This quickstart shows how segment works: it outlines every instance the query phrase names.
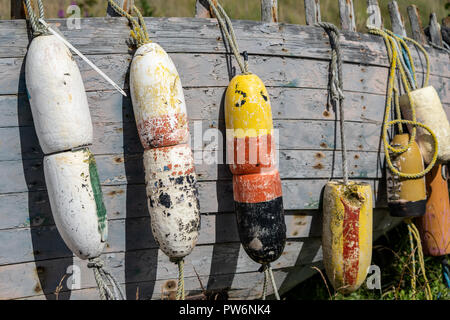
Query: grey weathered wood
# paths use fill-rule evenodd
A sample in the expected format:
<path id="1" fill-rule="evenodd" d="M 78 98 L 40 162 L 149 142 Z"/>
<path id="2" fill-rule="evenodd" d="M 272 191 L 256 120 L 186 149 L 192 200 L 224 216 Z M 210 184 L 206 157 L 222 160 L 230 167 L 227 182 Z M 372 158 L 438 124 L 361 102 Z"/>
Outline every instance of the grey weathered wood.
<path id="1" fill-rule="evenodd" d="M 367 12 L 369 16 L 366 26 L 372 26 L 376 28 L 383 28 L 383 22 L 381 12 L 379 5 L 378 0 L 367 0 L 367 8 L 368 6 Z"/>
<path id="2" fill-rule="evenodd" d="M 432 13 L 430 16 L 430 22 L 429 29 L 431 41 L 434 44 L 441 47 L 443 46 L 443 43 L 440 24 L 438 23 L 436 13 Z"/>
<path id="3" fill-rule="evenodd" d="M 304 0 L 305 12 L 306 24 L 309 25 L 313 25 L 321 21 L 320 0 Z"/>
<path id="4" fill-rule="evenodd" d="M 11 0 L 10 3 L 11 15 L 11 19 L 24 19 L 26 18 L 25 7 L 23 1 L 24 0 Z"/>
<path id="5" fill-rule="evenodd" d="M 195 17 L 198 18 L 213 18 L 214 16 L 214 14 L 210 8 L 209 4 L 207 0 L 196 0 Z M 213 0 L 214 5 L 216 1 L 217 0 Z"/>
<path id="6" fill-rule="evenodd" d="M 129 13 L 131 13 L 132 8 L 134 4 L 134 0 L 114 0 L 122 9 Z M 108 4 L 106 13 L 107 17 L 117 17 L 122 16 L 119 14 L 112 8 L 110 4 Z"/>
<path id="7" fill-rule="evenodd" d="M 349 31 L 356 32 L 356 22 L 353 5 L 353 1 L 351 0 L 339 0 L 339 9 L 340 15 L 341 29 L 345 31 Z"/>
<path id="8" fill-rule="evenodd" d="M 396 34 L 400 35 L 401 36 L 407 36 L 406 30 L 404 25 L 404 21 L 403 18 L 400 13 L 397 1 L 393 1 L 388 4 L 388 7 L 392 26 L 392 31 Z"/>
<path id="9" fill-rule="evenodd" d="M 410 5 L 407 9 L 408 14 L 411 26 L 413 39 L 414 39 L 418 42 L 423 45 L 427 43 L 426 38 L 421 20 L 418 8 L 414 5 Z"/>
<path id="10" fill-rule="evenodd" d="M 264 22 L 273 23 L 277 23 L 278 21 L 278 7 L 277 0 L 261 0 L 261 20 Z"/>
<path id="11" fill-rule="evenodd" d="M 234 21 L 233 25 L 240 44 L 251 55 L 271 56 L 322 59 L 328 59 L 330 47 L 323 39 L 323 30 L 306 26 L 283 24 L 282 29 L 274 24 L 263 24 L 253 21 Z M 151 39 L 163 46 L 168 53 L 227 53 L 216 20 L 177 18 L 145 18 L 150 34 Z M 130 36 L 128 22 L 125 18 L 116 19 L 98 18 L 86 18 L 81 20 L 81 30 L 69 30 L 66 23 L 62 19 L 49 20 L 49 23 L 57 24 L 63 35 L 83 53 L 87 55 L 97 55 L 128 54 L 129 50 L 127 43 Z M 357 33 L 348 33 L 342 36 L 342 50 L 344 62 L 358 63 L 375 66 L 389 67 L 384 41 L 379 37 Z M 0 21 L 0 57 L 21 57 L 25 56 L 28 44 L 28 38 L 26 24 L 23 20 L 12 20 L 10 21 Z M 446 56 L 441 50 L 429 49 L 434 73 L 442 76 L 441 70 L 449 68 L 443 62 Z"/>

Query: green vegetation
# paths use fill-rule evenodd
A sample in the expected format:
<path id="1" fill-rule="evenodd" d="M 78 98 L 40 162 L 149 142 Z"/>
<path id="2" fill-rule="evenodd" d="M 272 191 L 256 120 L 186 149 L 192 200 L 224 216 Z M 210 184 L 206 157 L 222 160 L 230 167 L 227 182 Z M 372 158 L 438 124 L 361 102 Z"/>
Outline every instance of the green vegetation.
<path id="1" fill-rule="evenodd" d="M 412 288 L 411 284 L 412 274 L 412 259 L 407 226 L 403 223 L 382 237 L 374 244 L 372 263 L 379 266 L 381 270 L 381 290 L 369 290 L 364 283 L 359 290 L 347 296 L 340 294 L 333 294 L 333 289 L 330 283 L 327 283 L 331 292 L 331 296 L 320 274 L 318 274 L 300 284 L 295 288 L 285 295 L 285 299 L 317 300 L 425 300 L 423 277 L 419 269 L 419 266 L 416 260 L 416 293 Z M 426 273 L 433 296 L 433 299 L 450 300 L 450 290 L 444 285 L 442 271 L 441 258 L 437 257 L 425 257 L 425 263 Z"/>

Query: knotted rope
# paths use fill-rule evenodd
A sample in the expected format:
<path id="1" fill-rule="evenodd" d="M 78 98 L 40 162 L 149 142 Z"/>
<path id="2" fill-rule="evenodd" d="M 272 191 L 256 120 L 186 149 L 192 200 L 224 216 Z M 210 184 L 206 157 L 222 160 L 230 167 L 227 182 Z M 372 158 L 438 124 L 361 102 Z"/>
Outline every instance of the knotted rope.
<path id="1" fill-rule="evenodd" d="M 349 181 L 348 174 L 348 167 L 347 152 L 345 138 L 345 125 L 344 102 L 345 97 L 343 93 L 343 74 L 342 70 L 343 66 L 340 42 L 340 33 L 338 28 L 333 24 L 325 22 L 320 22 L 315 24 L 315 26 L 324 28 L 330 38 L 330 44 L 332 48 L 332 54 L 330 72 L 330 84 L 331 98 L 333 101 L 335 106 L 338 106 L 340 118 L 340 130 L 342 154 L 342 167 L 344 184 L 348 185 Z"/>
<path id="2" fill-rule="evenodd" d="M 231 20 L 223 8 L 217 0 L 217 4 L 213 4 L 212 0 L 207 0 L 217 19 L 221 28 L 224 33 L 228 43 L 231 48 L 239 66 L 243 74 L 250 74 L 248 66 L 248 60 L 247 55 L 244 51 L 244 59 L 239 53 L 239 49 L 233 26 Z"/>
<path id="3" fill-rule="evenodd" d="M 96 258 L 89 259 L 88 268 L 93 269 L 95 279 L 98 286 L 101 300 L 124 300 L 124 296 L 121 290 L 120 286 L 113 276 L 108 271 L 104 269 L 104 264 L 102 260 L 98 257 Z M 110 286 L 112 289 L 111 291 Z"/>
<path id="4" fill-rule="evenodd" d="M 122 8 L 113 0 L 108 0 L 108 2 L 113 9 L 120 15 L 127 18 L 131 25 L 133 30 L 129 31 L 131 36 L 136 42 L 138 48 L 139 47 L 146 44 L 151 43 L 146 25 L 143 17 L 139 9 L 133 4 L 132 11 L 137 15 L 138 19 L 136 22 L 136 19 Z"/>
<path id="5" fill-rule="evenodd" d="M 269 282 L 269 280 L 271 284 L 274 291 L 274 294 L 276 298 L 276 300 L 281 300 L 280 297 L 276 283 L 273 275 L 273 271 L 270 264 L 267 264 L 262 266 L 260 271 L 265 273 L 264 274 L 264 280 L 263 285 L 262 300 L 266 300 L 267 294 L 267 290 Z"/>
<path id="6" fill-rule="evenodd" d="M 49 33 L 46 27 L 42 25 L 39 21 L 39 19 L 45 19 L 45 15 L 44 8 L 43 4 L 41 0 L 37 0 L 39 13 L 39 18 L 35 13 L 32 4 L 32 0 L 24 0 L 27 10 L 27 15 L 28 15 L 32 30 L 33 30 L 33 35 L 36 36 L 45 35 L 49 34 Z"/>
<path id="7" fill-rule="evenodd" d="M 376 35 L 382 36 L 385 42 L 391 66 L 389 76 L 385 116 L 382 137 L 384 144 L 385 155 L 387 164 L 392 173 L 402 178 L 409 179 L 416 179 L 421 178 L 431 171 L 437 161 L 438 149 L 438 141 L 433 131 L 427 126 L 421 123 L 417 122 L 414 102 L 411 97 L 411 87 L 407 77 L 406 72 L 400 60 L 399 54 L 395 44 L 395 35 L 390 35 L 389 33 L 377 28 L 370 28 L 369 32 Z M 393 164 L 391 160 L 391 153 L 396 154 L 401 154 L 407 151 L 411 147 L 415 140 L 417 127 L 422 127 L 430 133 L 434 141 L 435 149 L 432 160 L 426 169 L 421 172 L 412 174 L 400 172 Z M 392 105 L 392 101 L 394 98 L 394 104 L 398 104 L 397 94 L 395 85 L 396 79 L 396 71 L 399 71 L 404 88 L 407 93 L 412 113 L 412 120 L 405 120 L 401 119 L 401 114 L 398 107 L 396 111 L 397 115 L 397 120 L 389 121 Z M 407 146 L 399 148 L 398 149 L 389 144 L 387 139 L 389 127 L 397 124 L 408 124 L 413 126 L 409 141 Z M 427 73 L 425 82 L 426 86 L 428 83 L 430 67 L 429 66 L 429 59 L 426 54 L 427 66 Z M 418 43 L 406 37 L 405 39 L 418 45 Z"/>

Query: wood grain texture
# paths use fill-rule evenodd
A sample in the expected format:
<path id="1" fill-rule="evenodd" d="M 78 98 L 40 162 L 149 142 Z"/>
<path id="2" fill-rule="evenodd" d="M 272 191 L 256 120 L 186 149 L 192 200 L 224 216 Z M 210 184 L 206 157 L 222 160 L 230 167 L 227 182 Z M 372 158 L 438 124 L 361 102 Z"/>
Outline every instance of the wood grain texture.
<path id="1" fill-rule="evenodd" d="M 351 0 L 339 0 L 339 7 L 341 26 L 342 30 L 354 32 L 356 32 L 356 22 L 353 5 L 353 1 Z"/>
<path id="2" fill-rule="evenodd" d="M 404 25 L 404 21 L 399 9 L 397 1 L 391 1 L 388 5 L 389 12 L 391 20 L 392 30 L 395 34 L 397 34 L 401 36 L 407 36 L 406 30 Z"/>
<path id="3" fill-rule="evenodd" d="M 365 25 L 370 26 L 368 25 L 378 28 L 383 28 L 383 22 L 381 12 L 379 5 L 378 0 L 367 0 L 367 11 L 369 18 L 368 16 L 367 24 Z"/>
<path id="4" fill-rule="evenodd" d="M 441 47 L 443 46 L 443 43 L 441 31 L 441 27 L 437 20 L 437 17 L 435 13 L 430 14 L 430 22 L 429 29 L 431 41 L 434 44 Z"/>
<path id="5" fill-rule="evenodd" d="M 278 21 L 278 5 L 277 0 L 261 0 L 261 21 L 269 23 L 277 23 Z"/>
<path id="6" fill-rule="evenodd" d="M 207 0 L 196 0 L 195 11 L 195 17 L 198 18 L 213 18 L 215 17 L 213 12 L 211 9 Z M 213 3 L 216 3 L 216 0 L 213 0 Z"/>
<path id="7" fill-rule="evenodd" d="M 320 0 L 304 0 L 305 12 L 306 24 L 309 25 L 313 25 L 317 23 L 317 22 L 321 22 Z"/>
<path id="8" fill-rule="evenodd" d="M 411 26 L 413 39 L 420 43 L 420 44 L 425 45 L 427 42 L 420 16 L 417 6 L 413 5 L 409 5 L 407 9 L 408 14 Z"/>
<path id="9" fill-rule="evenodd" d="M 264 24 L 252 21 L 234 21 L 238 43 L 250 53 L 250 70 L 261 77 L 267 86 L 271 99 L 274 124 L 279 134 L 279 167 L 282 179 L 289 242 L 281 259 L 274 265 L 277 281 L 283 293 L 313 274 L 312 265 L 321 266 L 321 192 L 330 177 L 337 179 L 341 177 L 337 115 L 328 105 L 328 72 L 330 53 L 328 39 L 321 29 L 287 24 Z M 24 59 L 29 41 L 25 22 L 20 20 L 0 21 L 0 174 L 8 183 L 0 184 L 0 299 L 55 299 L 54 290 L 71 265 L 78 265 L 82 272 L 82 286 L 70 293 L 65 279 L 60 299 L 98 299 L 95 282 L 85 263 L 73 257 L 59 236 L 52 217 L 42 167 L 42 152 L 36 137 L 24 80 Z M 191 139 L 199 181 L 199 197 L 202 216 L 202 227 L 199 245 L 188 259 L 186 283 L 189 295 L 199 293 L 200 286 L 191 266 L 198 271 L 208 290 L 228 290 L 229 298 L 258 298 L 262 290 L 262 275 L 256 271 L 259 267 L 248 258 L 238 242 L 233 205 L 231 175 L 223 161 L 224 145 L 219 143 L 224 136 L 223 97 L 230 78 L 226 52 L 216 20 L 209 19 L 164 18 L 146 18 L 151 37 L 168 51 L 178 70 L 184 87 L 190 121 Z M 94 128 L 95 141 L 91 148 L 96 157 L 110 226 L 110 239 L 104 256 L 107 266 L 120 279 L 129 299 L 135 299 L 138 286 L 141 299 L 160 299 L 162 288 L 176 277 L 176 267 L 158 250 L 150 230 L 142 160 L 142 149 L 138 137 L 130 99 L 124 98 L 76 56 L 87 92 Z M 375 237 L 400 222 L 389 217 L 386 210 L 384 164 L 380 135 L 384 110 L 388 64 L 382 38 L 344 31 L 342 47 L 344 57 L 345 99 L 351 177 L 372 184 L 375 202 Z M 129 26 L 124 18 L 90 18 L 81 20 L 81 30 L 68 30 L 64 20 L 53 20 L 66 38 L 84 53 L 128 93 L 128 68 L 133 56 L 126 43 L 129 36 Z M 428 48 L 432 61 L 431 82 L 438 91 L 448 114 L 450 110 L 450 96 L 448 88 L 449 67 L 444 53 Z M 417 62 L 419 82 L 423 79 L 424 66 Z M 219 164 L 207 163 L 212 159 L 219 160 Z M 420 62 L 418 53 L 413 56 Z"/>

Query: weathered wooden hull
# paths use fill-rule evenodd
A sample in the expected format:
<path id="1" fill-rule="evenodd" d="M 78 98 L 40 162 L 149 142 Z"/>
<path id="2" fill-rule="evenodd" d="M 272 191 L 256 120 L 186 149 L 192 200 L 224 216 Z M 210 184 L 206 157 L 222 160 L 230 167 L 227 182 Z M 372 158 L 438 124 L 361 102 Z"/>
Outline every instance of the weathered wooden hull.
<path id="1" fill-rule="evenodd" d="M 321 233 L 322 221 L 319 209 L 322 190 L 330 177 L 341 178 L 339 144 L 335 140 L 336 114 L 327 108 L 329 58 L 329 44 L 321 29 L 295 25 L 264 25 L 258 22 L 236 21 L 234 25 L 240 45 L 249 52 L 251 70 L 262 78 L 271 98 L 274 126 L 279 132 L 279 168 L 282 185 L 288 239 L 284 253 L 274 265 L 276 281 L 284 292 L 317 272 L 310 265 L 322 266 Z M 74 257 L 58 234 L 52 216 L 43 174 L 42 157 L 25 91 L 24 62 L 28 41 L 25 21 L 0 21 L 0 111 L 0 176 L 9 181 L 0 185 L 0 299 L 55 299 L 55 289 L 64 275 L 79 266 L 81 277 L 80 286 L 70 291 L 65 280 L 58 299 L 99 299 L 95 281 L 84 262 Z M 239 243 L 233 205 L 232 177 L 226 164 L 197 163 L 199 158 L 222 158 L 225 148 L 216 146 L 208 140 L 218 128 L 225 138 L 224 114 L 220 104 L 229 81 L 226 55 L 220 32 L 214 20 L 170 18 L 145 18 L 153 41 L 158 42 L 171 56 L 183 83 L 198 179 L 201 216 L 201 228 L 197 245 L 186 261 L 185 273 L 187 294 L 198 294 L 200 287 L 193 266 L 207 290 L 228 290 L 230 298 L 258 298 L 262 290 L 263 274 L 254 271 L 260 267 L 248 257 Z M 79 63 L 87 94 L 94 128 L 94 141 L 91 149 L 96 159 L 109 220 L 109 240 L 103 257 L 107 266 L 123 285 L 128 299 L 135 299 L 139 289 L 139 299 L 160 298 L 166 282 L 177 278 L 177 269 L 158 248 L 151 234 L 144 180 L 143 151 L 138 135 L 130 99 L 122 97 L 85 64 Z M 374 192 L 374 240 L 402 220 L 388 217 L 380 136 L 384 110 L 388 64 L 383 39 L 357 33 L 343 33 L 344 70 L 350 167 L 350 177 L 370 183 Z M 127 74 L 131 59 L 126 40 L 129 35 L 129 27 L 124 20 L 94 18 L 81 20 L 82 30 L 68 30 L 64 20 L 57 20 L 65 37 L 92 60 L 128 92 Z M 448 56 L 433 49 L 429 49 L 432 61 L 431 83 L 438 91 L 446 113 L 450 115 L 449 69 Z M 205 133 L 205 140 L 200 143 L 194 137 Z M 423 74 L 419 71 L 418 82 L 422 81 Z"/>

